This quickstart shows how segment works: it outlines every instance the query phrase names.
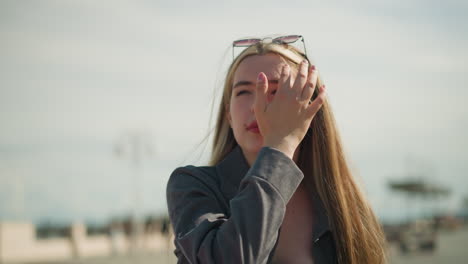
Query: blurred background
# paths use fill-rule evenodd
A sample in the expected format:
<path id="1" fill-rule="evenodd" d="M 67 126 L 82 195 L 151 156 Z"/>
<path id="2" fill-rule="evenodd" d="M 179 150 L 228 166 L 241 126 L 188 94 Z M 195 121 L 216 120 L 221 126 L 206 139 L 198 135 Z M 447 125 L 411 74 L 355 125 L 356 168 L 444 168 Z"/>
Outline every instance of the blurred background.
<path id="1" fill-rule="evenodd" d="M 304 36 L 308 54 L 317 66 L 327 86 L 329 98 L 353 169 L 385 228 L 391 263 L 466 263 L 468 238 L 467 219 L 468 214 L 467 153 L 468 108 L 465 103 L 468 96 L 468 5 L 466 1 L 363 1 L 345 3 L 341 1 L 272 1 L 256 2 L 240 0 L 228 3 L 217 1 L 19 1 L 0 0 L 0 263 L 175 263 L 170 227 L 167 220 L 165 188 L 170 173 L 178 166 L 206 164 L 210 148 L 210 133 L 216 111 L 212 106 L 218 102 L 224 75 L 232 58 L 232 41 L 239 38 L 275 34 L 300 34 Z"/>

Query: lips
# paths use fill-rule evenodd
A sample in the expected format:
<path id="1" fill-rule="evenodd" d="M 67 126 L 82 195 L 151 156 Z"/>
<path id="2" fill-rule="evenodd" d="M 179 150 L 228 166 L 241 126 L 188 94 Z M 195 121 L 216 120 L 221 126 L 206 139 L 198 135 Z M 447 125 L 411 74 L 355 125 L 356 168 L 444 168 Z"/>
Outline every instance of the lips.
<path id="1" fill-rule="evenodd" d="M 249 131 L 257 134 L 260 133 L 258 126 L 258 125 L 257 121 L 255 121 L 251 122 L 247 127 L 246 125 L 246 130 L 248 130 Z"/>

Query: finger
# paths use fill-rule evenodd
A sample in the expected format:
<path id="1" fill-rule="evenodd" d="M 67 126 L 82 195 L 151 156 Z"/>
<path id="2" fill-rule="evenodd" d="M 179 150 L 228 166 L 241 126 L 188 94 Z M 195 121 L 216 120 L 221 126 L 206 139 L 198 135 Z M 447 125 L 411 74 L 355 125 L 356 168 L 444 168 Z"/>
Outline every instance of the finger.
<path id="1" fill-rule="evenodd" d="M 311 65 L 309 68 L 308 73 L 308 77 L 307 82 L 302 92 L 301 99 L 301 101 L 309 102 L 312 97 L 317 83 L 318 73 L 318 72 L 314 65 Z"/>
<path id="2" fill-rule="evenodd" d="M 326 90 L 325 85 L 324 85 L 320 87 L 318 96 L 313 100 L 309 106 L 306 111 L 308 116 L 311 117 L 313 117 L 318 111 L 326 100 Z"/>
<path id="3" fill-rule="evenodd" d="M 291 87 L 291 80 L 290 71 L 290 67 L 288 64 L 284 64 L 282 68 L 280 78 L 278 81 L 278 87 L 277 94 L 278 92 L 282 93 L 286 91 L 289 91 Z"/>
<path id="4" fill-rule="evenodd" d="M 300 64 L 298 70 L 296 78 L 292 87 L 296 94 L 298 98 L 296 99 L 301 100 L 301 95 L 308 78 L 308 65 L 309 65 L 307 60 L 303 60 Z"/>
<path id="5" fill-rule="evenodd" d="M 266 75 L 262 72 L 260 72 L 257 79 L 256 89 L 256 93 L 254 105 L 255 112 L 257 113 L 261 111 L 265 112 L 267 104 L 268 88 L 268 81 Z"/>

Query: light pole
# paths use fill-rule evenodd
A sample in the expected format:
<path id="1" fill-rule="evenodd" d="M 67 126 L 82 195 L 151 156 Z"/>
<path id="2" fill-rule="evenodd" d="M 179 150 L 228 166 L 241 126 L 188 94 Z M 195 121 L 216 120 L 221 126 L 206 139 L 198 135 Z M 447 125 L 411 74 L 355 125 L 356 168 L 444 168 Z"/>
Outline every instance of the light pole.
<path id="1" fill-rule="evenodd" d="M 140 187 L 143 159 L 151 157 L 154 155 L 153 145 L 147 133 L 139 132 L 133 132 L 126 134 L 120 138 L 115 146 L 114 152 L 117 157 L 131 160 L 130 161 L 130 165 L 134 171 L 134 175 L 132 178 L 132 183 L 130 193 L 132 193 L 132 201 L 133 207 L 131 211 L 131 231 L 130 236 L 131 238 L 130 249 L 133 253 L 139 249 L 143 232 L 142 219 L 140 219 L 140 213 L 142 201 L 142 197 Z"/>

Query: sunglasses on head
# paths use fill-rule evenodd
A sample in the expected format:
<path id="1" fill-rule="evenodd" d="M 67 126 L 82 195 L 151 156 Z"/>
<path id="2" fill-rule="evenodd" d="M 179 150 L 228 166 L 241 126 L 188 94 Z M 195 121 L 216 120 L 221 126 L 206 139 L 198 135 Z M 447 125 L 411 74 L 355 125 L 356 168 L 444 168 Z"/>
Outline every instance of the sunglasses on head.
<path id="1" fill-rule="evenodd" d="M 241 39 L 233 41 L 233 50 L 232 48 L 233 60 L 234 58 L 234 48 L 237 47 L 249 47 L 256 44 L 260 42 L 269 42 L 277 44 L 281 44 L 286 45 L 294 43 L 301 39 L 302 42 L 304 55 L 306 55 L 306 49 L 304 39 L 302 35 L 287 35 L 285 36 L 281 36 L 273 38 L 269 37 L 263 38 L 255 38 Z"/>

